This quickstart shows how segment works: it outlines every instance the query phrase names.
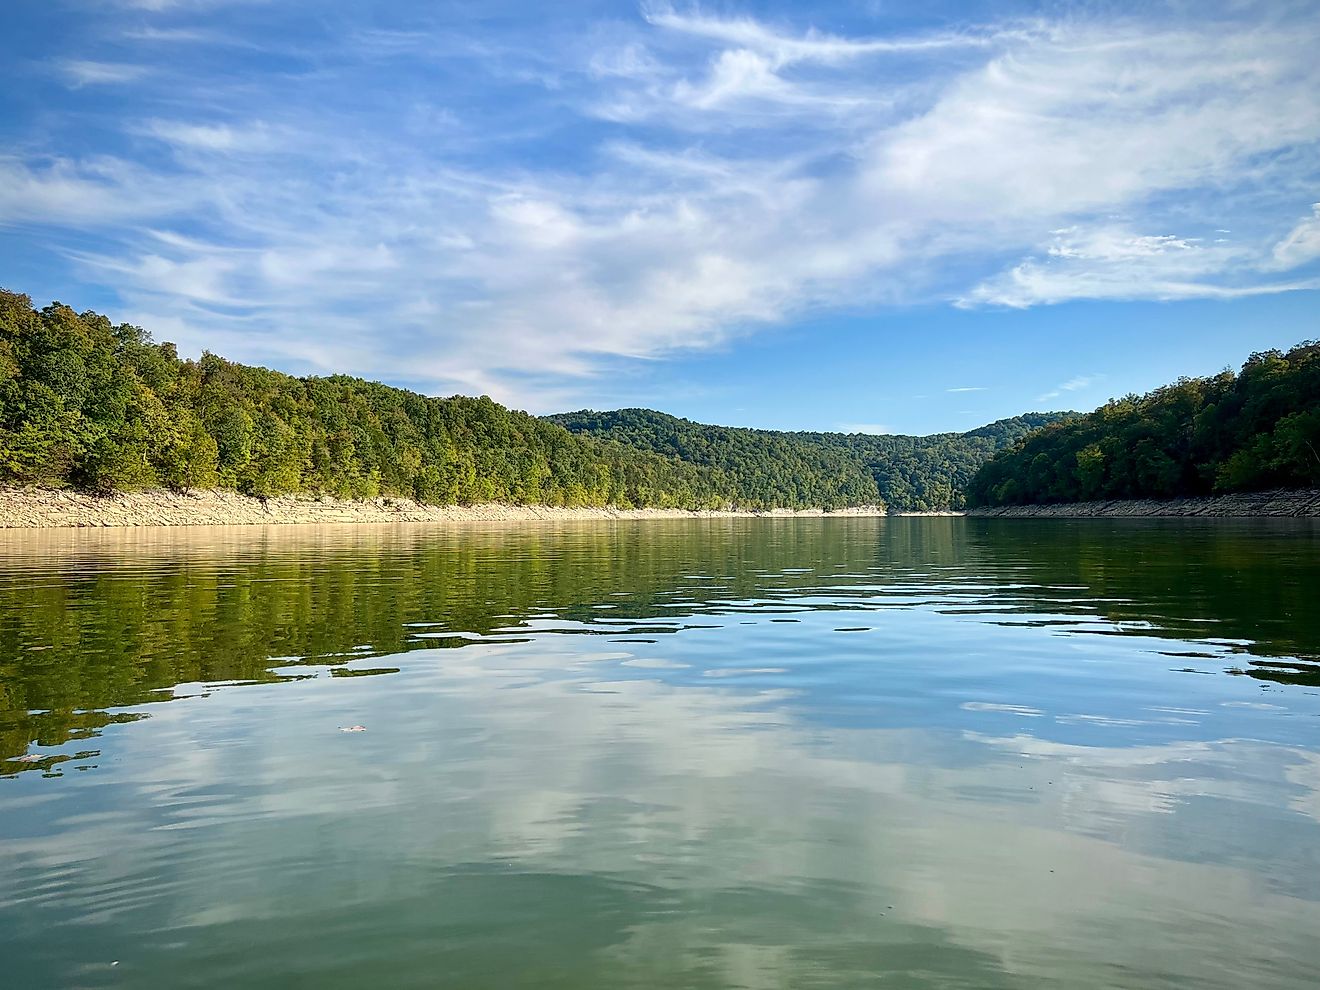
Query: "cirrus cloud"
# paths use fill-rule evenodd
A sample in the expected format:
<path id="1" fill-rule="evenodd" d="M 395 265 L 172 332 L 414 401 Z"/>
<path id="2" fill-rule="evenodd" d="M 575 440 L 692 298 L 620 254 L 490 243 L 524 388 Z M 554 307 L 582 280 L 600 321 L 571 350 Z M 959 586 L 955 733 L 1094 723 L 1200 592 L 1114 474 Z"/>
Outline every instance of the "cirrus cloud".
<path id="1" fill-rule="evenodd" d="M 132 82 L 133 96 L 105 114 L 100 143 L 83 143 L 74 105 L 68 129 L 36 130 L 1 162 L 0 223 L 57 244 L 82 280 L 116 289 L 126 315 L 196 351 L 206 347 L 300 371 L 352 371 L 437 391 L 482 391 L 537 410 L 584 403 L 594 383 L 629 363 L 707 347 L 819 310 L 923 304 L 1024 307 L 1080 299 L 1229 298 L 1318 287 L 1320 213 L 1299 222 L 1320 171 L 1320 71 L 1313 52 L 1320 16 L 1297 6 L 1250 18 L 1229 5 L 1190 19 L 1156 9 L 1138 15 L 976 23 L 906 34 L 825 32 L 813 25 L 658 5 L 590 30 L 490 37 L 419 18 L 395 25 L 365 24 L 352 8 L 295 41 L 269 25 L 300 13 L 271 7 L 237 7 L 221 41 L 203 6 L 174 6 L 159 27 L 129 19 L 104 51 L 50 53 L 72 84 Z"/>

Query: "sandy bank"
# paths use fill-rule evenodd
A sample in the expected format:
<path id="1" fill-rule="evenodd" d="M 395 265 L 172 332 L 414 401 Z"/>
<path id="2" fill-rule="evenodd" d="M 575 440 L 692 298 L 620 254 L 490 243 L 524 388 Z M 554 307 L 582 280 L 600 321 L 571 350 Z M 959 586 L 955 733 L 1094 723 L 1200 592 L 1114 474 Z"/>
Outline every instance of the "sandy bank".
<path id="1" fill-rule="evenodd" d="M 762 516 L 883 515 L 883 509 L 862 507 L 826 513 L 821 510 L 777 510 L 761 513 L 670 510 L 660 509 L 567 508 L 494 504 L 467 506 L 432 506 L 398 498 L 383 498 L 361 501 L 344 501 L 323 497 L 298 495 L 259 499 L 228 491 L 204 491 L 182 494 L 159 490 L 118 493 L 104 497 L 47 488 L 0 488 L 0 528 L 32 529 L 82 527 L 241 525 L 533 520 L 660 519 Z"/>
<path id="2" fill-rule="evenodd" d="M 1320 517 L 1320 490 L 1294 490 L 1238 494 L 1164 501 L 1154 500 L 1118 500 L 1050 505 L 1016 506 L 969 510 L 966 515 L 983 518 L 1215 517 Z"/>

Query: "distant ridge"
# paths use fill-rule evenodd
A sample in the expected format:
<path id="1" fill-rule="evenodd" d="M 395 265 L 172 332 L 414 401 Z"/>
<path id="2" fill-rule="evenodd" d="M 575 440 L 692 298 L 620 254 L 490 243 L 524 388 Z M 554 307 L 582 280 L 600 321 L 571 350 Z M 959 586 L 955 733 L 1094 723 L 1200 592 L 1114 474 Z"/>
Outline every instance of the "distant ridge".
<path id="1" fill-rule="evenodd" d="M 828 508 L 855 505 L 883 504 L 896 512 L 923 512 L 962 508 L 964 486 L 988 459 L 1039 428 L 1077 415 L 1063 412 L 1030 413 L 992 423 L 969 432 L 915 436 L 773 431 L 702 424 L 652 410 L 631 408 L 607 412 L 584 410 L 545 417 L 575 434 L 614 441 L 629 447 L 716 471 L 729 478 L 737 490 L 759 503 L 773 505 L 808 505 Z"/>

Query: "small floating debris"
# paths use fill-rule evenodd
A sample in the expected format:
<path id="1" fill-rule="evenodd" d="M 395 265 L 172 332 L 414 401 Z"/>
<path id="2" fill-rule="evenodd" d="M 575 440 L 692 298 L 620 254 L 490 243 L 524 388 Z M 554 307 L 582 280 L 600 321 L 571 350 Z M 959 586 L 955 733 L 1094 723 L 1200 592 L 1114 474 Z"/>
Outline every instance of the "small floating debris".
<path id="1" fill-rule="evenodd" d="M 357 724 L 350 726 L 340 726 L 338 731 L 345 732 L 350 732 L 354 733 L 359 732 L 365 732 L 366 730 L 365 726 Z"/>

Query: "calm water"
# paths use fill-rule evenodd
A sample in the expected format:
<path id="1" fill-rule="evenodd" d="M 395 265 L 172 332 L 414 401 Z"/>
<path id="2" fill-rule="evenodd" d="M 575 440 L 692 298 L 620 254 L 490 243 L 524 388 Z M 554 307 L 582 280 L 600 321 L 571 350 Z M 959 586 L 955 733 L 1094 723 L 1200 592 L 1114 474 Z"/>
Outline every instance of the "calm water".
<path id="1" fill-rule="evenodd" d="M 1061 522 L 834 519 L 547 525 L 0 534 L 0 984 L 7 987 L 619 987 L 1314 988 L 1320 962 L 1320 528 L 1313 523 Z"/>

